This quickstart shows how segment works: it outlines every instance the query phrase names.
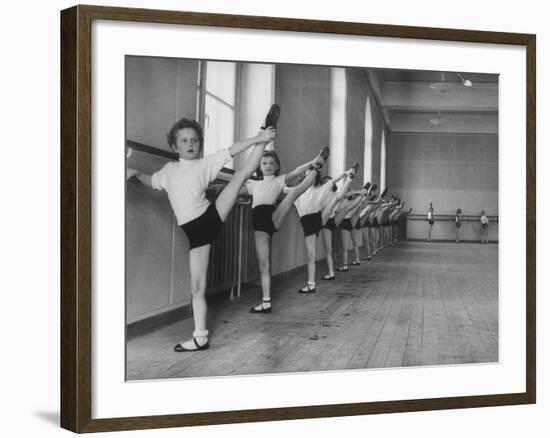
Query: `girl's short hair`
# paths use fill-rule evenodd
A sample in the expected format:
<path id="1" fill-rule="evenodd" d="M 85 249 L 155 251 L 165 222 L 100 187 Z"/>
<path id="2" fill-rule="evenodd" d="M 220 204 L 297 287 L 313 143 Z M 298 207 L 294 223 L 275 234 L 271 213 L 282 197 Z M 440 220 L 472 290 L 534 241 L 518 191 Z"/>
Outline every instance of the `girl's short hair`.
<path id="1" fill-rule="evenodd" d="M 265 150 L 262 155 L 262 158 L 266 158 L 268 157 L 273 158 L 276 164 L 277 168 L 275 172 L 275 176 L 278 176 L 280 172 L 280 160 L 277 153 L 275 151 L 271 150 Z M 256 170 L 256 175 L 259 179 L 263 179 L 263 173 L 261 169 L 261 161 L 260 164 Z"/>
<path id="2" fill-rule="evenodd" d="M 458 214 L 462 214 L 462 211 L 459 207 L 456 212 Z"/>
<path id="3" fill-rule="evenodd" d="M 199 123 L 191 119 L 183 118 L 175 123 L 170 130 L 167 135 L 167 141 L 171 149 L 175 150 L 174 148 L 176 141 L 176 134 L 179 130 L 189 128 L 195 130 L 196 133 L 199 140 L 200 149 L 202 152 L 204 137 L 202 128 Z"/>

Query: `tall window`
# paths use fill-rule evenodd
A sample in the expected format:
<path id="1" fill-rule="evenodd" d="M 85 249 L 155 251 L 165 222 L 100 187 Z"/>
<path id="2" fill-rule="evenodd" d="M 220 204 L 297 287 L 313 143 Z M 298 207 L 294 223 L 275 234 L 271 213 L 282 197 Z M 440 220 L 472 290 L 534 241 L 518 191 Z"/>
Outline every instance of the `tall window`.
<path id="1" fill-rule="evenodd" d="M 198 91 L 199 95 L 199 117 L 204 129 L 204 154 L 207 155 L 228 147 L 234 142 L 235 136 L 236 63 L 207 61 L 200 63 Z"/>
<path id="2" fill-rule="evenodd" d="M 263 125 L 270 106 L 274 103 L 275 89 L 275 64 L 265 64 L 243 63 L 240 70 L 239 105 L 239 127 L 238 138 L 249 138 L 255 136 Z M 240 167 L 247 159 L 253 148 L 250 149 L 237 157 L 237 166 Z M 268 148 L 273 148 L 273 142 L 271 142 Z"/>
<path id="3" fill-rule="evenodd" d="M 343 172 L 345 167 L 346 149 L 346 96 L 347 92 L 346 75 L 346 70 L 343 68 L 331 68 L 331 93 L 330 116 L 330 146 L 331 150 L 329 162 L 329 171 L 331 175 L 335 176 Z"/>
<path id="4" fill-rule="evenodd" d="M 372 131 L 373 133 L 371 106 L 369 97 L 368 96 L 366 101 L 365 122 L 365 135 L 364 158 L 364 181 L 367 182 L 369 181 L 372 182 Z"/>
<path id="5" fill-rule="evenodd" d="M 385 135 L 385 131 L 382 131 L 381 145 L 380 166 L 380 191 L 383 191 L 386 187 L 386 150 Z"/>

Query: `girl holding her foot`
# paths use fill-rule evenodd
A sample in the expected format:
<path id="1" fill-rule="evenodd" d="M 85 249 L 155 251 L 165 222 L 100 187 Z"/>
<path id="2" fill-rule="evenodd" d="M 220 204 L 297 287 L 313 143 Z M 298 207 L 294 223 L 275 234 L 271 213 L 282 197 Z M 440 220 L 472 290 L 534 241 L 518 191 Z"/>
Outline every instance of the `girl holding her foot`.
<path id="1" fill-rule="evenodd" d="M 337 229 L 343 219 L 343 216 L 338 217 L 338 222 L 336 216 L 336 210 L 339 204 L 345 197 L 351 183 L 359 167 L 359 163 L 355 163 L 350 169 L 337 178 L 333 180 L 328 176 L 323 177 L 320 184 L 331 184 L 331 190 L 325 198 L 325 203 L 322 209 L 322 220 L 323 226 L 321 232 L 325 249 L 326 258 L 328 270 L 328 274 L 322 277 L 323 280 L 335 280 L 334 265 L 332 247 L 332 241 L 333 231 Z M 345 178 L 345 182 L 341 188 L 337 189 L 336 184 L 341 178 Z"/>
<path id="2" fill-rule="evenodd" d="M 206 279 L 211 244 L 236 201 L 241 187 L 257 168 L 266 145 L 276 137 L 276 131 L 272 126 L 263 129 L 254 137 L 236 142 L 228 148 L 211 155 L 200 158 L 203 148 L 203 130 L 195 120 L 183 119 L 174 124 L 167 136 L 168 143 L 172 150 L 179 154 L 179 161 L 168 163 L 158 171 L 151 175 L 144 174 L 134 169 L 127 169 L 127 178 L 135 176 L 144 184 L 157 190 L 165 190 L 179 225 L 189 238 L 189 261 L 194 329 L 192 338 L 175 346 L 173 351 L 182 352 L 203 350 L 209 348 L 208 331 L 206 325 L 207 305 L 205 297 Z M 227 185 L 220 193 L 214 203 L 209 202 L 204 195 L 209 183 L 213 181 L 223 166 L 235 156 L 253 146 L 249 158 L 243 168 L 237 171 Z"/>
<path id="3" fill-rule="evenodd" d="M 262 291 L 262 303 L 250 309 L 250 313 L 271 313 L 272 309 L 271 300 L 271 273 L 270 268 L 272 236 L 283 224 L 294 203 L 316 180 L 318 172 L 311 169 L 319 169 L 325 163 L 328 152 L 324 150 L 313 160 L 297 167 L 294 171 L 284 175 L 279 175 L 280 167 L 280 161 L 278 155 L 273 150 L 266 150 L 263 155 L 257 173 L 260 179 L 246 184 L 246 189 L 252 196 L 252 212 L 256 251 L 260 275 Z M 295 187 L 286 187 L 286 183 L 305 173 L 306 174 L 302 181 Z M 276 205 L 276 202 L 283 190 L 286 194 L 280 204 Z"/>

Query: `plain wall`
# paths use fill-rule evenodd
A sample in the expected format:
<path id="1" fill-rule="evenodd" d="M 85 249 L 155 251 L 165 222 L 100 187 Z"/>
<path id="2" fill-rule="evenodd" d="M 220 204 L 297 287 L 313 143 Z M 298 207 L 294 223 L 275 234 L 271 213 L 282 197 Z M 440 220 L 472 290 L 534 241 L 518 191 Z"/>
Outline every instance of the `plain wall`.
<path id="1" fill-rule="evenodd" d="M 126 275 L 127 319 L 129 323 L 190 303 L 189 287 L 188 248 L 187 238 L 177 225 L 165 192 L 155 191 L 132 180 L 127 183 L 126 198 Z M 183 117 L 196 119 L 196 93 L 198 69 L 198 61 L 166 58 L 148 58 L 127 56 L 126 61 L 126 139 L 160 149 L 170 150 L 165 136 L 173 124 Z M 169 160 L 150 154 L 134 151 L 127 159 L 127 167 L 132 167 L 149 174 L 161 168 Z"/>
<path id="2" fill-rule="evenodd" d="M 402 198 L 406 203 L 407 208 L 412 207 L 415 214 L 426 214 L 430 203 L 433 203 L 435 215 L 454 215 L 457 208 L 461 208 L 464 215 L 479 215 L 483 209 L 488 216 L 498 216 L 498 136 L 489 134 L 440 134 L 392 133 L 386 148 L 387 180 L 390 193 Z M 433 239 L 455 240 L 455 227 L 453 223 L 436 221 L 432 233 Z M 408 238 L 425 238 L 427 234 L 426 222 L 409 220 L 407 234 Z M 480 232 L 478 223 L 466 223 L 461 227 L 461 237 L 465 240 L 478 240 Z M 498 240 L 498 225 L 494 222 L 490 227 L 490 240 Z"/>

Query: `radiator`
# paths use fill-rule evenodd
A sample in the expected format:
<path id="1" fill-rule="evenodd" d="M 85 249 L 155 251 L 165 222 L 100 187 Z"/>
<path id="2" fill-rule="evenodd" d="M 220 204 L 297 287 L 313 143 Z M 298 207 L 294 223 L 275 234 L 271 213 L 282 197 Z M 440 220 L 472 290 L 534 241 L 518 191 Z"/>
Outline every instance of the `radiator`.
<path id="1" fill-rule="evenodd" d="M 241 284 L 254 280 L 259 276 L 254 244 L 254 234 L 252 226 L 252 218 L 250 206 L 245 204 L 236 204 L 227 218 L 220 232 L 217 236 L 212 246 L 210 255 L 209 270 L 207 278 L 207 291 L 216 291 L 238 286 L 238 277 L 239 265 L 241 265 Z M 242 223 L 242 230 L 241 263 L 239 263 L 239 231 Z"/>

